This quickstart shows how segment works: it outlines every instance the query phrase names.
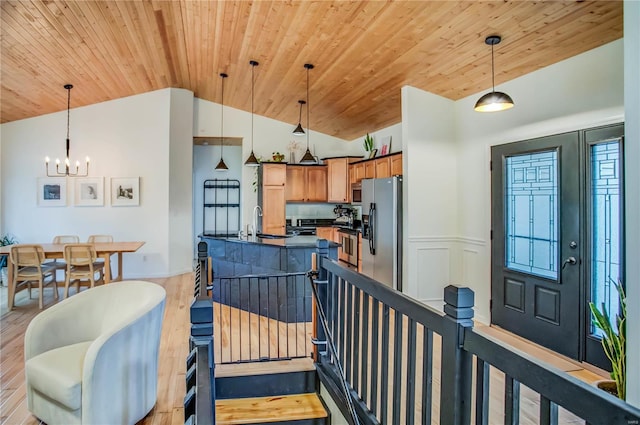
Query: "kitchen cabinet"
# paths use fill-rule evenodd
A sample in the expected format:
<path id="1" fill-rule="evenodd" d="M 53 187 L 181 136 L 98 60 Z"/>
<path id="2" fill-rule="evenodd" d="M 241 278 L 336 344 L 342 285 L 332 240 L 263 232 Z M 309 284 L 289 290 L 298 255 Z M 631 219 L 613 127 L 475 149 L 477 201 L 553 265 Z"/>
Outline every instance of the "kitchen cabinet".
<path id="1" fill-rule="evenodd" d="M 389 157 L 383 157 L 374 160 L 375 168 L 375 178 L 385 178 L 390 177 L 390 164 Z"/>
<path id="2" fill-rule="evenodd" d="M 286 179 L 286 164 L 278 164 L 264 163 L 260 165 L 258 177 L 258 203 L 262 208 L 261 232 L 272 234 L 285 234 L 286 230 L 286 195 L 285 191 Z"/>
<path id="3" fill-rule="evenodd" d="M 336 242 L 336 239 L 337 229 L 333 227 L 317 227 L 316 230 L 316 235 L 318 238 Z"/>
<path id="4" fill-rule="evenodd" d="M 370 179 L 371 178 L 375 178 L 375 160 L 371 160 L 369 161 L 364 162 L 364 178 Z"/>
<path id="5" fill-rule="evenodd" d="M 364 162 L 360 162 L 350 166 L 350 171 L 352 171 L 354 181 L 353 179 L 352 183 L 359 183 L 364 177 L 365 179 L 365 164 Z"/>
<path id="6" fill-rule="evenodd" d="M 293 202 L 327 202 L 327 166 L 314 166 L 290 165 L 286 167 L 286 186 L 285 184 L 286 201 Z"/>
<path id="7" fill-rule="evenodd" d="M 389 157 L 390 161 L 390 175 L 393 176 L 399 175 L 403 175 L 403 156 L 401 152 L 400 154 L 396 154 Z"/>
<path id="8" fill-rule="evenodd" d="M 349 186 L 348 170 L 349 158 L 334 158 L 325 160 L 327 167 L 327 197 L 328 202 L 343 203 L 348 202 L 350 185 Z"/>

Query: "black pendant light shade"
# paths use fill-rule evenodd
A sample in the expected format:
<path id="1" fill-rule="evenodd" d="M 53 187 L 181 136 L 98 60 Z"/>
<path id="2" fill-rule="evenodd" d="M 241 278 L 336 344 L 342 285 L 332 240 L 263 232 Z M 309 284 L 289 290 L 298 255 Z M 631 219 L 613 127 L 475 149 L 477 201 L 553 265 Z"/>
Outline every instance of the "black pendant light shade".
<path id="1" fill-rule="evenodd" d="M 485 38 L 485 43 L 491 46 L 492 64 L 492 91 L 482 96 L 475 104 L 474 110 L 480 112 L 492 112 L 505 110 L 514 106 L 514 103 L 510 96 L 505 93 L 495 91 L 494 55 L 494 45 L 500 44 L 501 37 L 497 35 L 492 35 Z"/>
<path id="2" fill-rule="evenodd" d="M 221 158 L 219 162 L 215 168 L 216 171 L 227 171 L 228 168 L 223 159 L 224 131 L 223 133 L 224 115 L 224 79 L 229 76 L 225 73 L 221 73 L 220 76 L 222 79 L 221 102 Z"/>
<path id="3" fill-rule="evenodd" d="M 317 163 L 316 159 L 314 158 L 309 149 L 309 135 L 310 131 L 309 118 L 309 104 L 310 106 L 309 99 L 309 70 L 315 67 L 311 64 L 305 64 L 304 66 L 307 71 L 307 114 L 307 148 L 305 153 L 299 163 L 302 164 L 313 164 Z"/>
<path id="4" fill-rule="evenodd" d="M 251 60 L 249 63 L 252 67 L 252 74 L 251 97 L 251 152 L 244 164 L 248 166 L 256 167 L 259 166 L 259 162 L 254 153 L 253 149 L 254 127 L 254 68 L 260 64 L 256 61 Z"/>
<path id="5" fill-rule="evenodd" d="M 301 114 L 303 105 L 306 104 L 306 101 L 302 100 L 297 101 L 300 105 L 299 118 L 299 122 L 297 126 L 293 132 L 294 135 L 300 136 L 305 135 L 305 132 L 301 124 Z"/>

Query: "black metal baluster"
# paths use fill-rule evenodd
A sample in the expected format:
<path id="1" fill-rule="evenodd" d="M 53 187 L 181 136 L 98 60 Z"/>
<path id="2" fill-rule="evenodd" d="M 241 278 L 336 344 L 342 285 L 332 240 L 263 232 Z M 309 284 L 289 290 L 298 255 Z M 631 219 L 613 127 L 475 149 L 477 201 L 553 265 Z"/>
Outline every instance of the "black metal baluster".
<path id="1" fill-rule="evenodd" d="M 351 359 L 352 357 L 353 343 L 353 286 L 349 282 L 346 283 L 347 297 L 347 322 L 345 346 L 346 348 L 346 359 L 344 364 L 345 378 L 351 385 L 353 387 L 351 374 L 352 368 Z"/>
<path id="2" fill-rule="evenodd" d="M 415 405 L 416 381 L 415 377 L 416 365 L 416 330 L 417 326 L 415 321 L 413 319 L 409 318 L 407 342 L 407 351 L 408 355 L 406 391 L 406 413 L 407 411 L 406 423 L 410 424 L 414 424 L 415 418 Z"/>
<path id="3" fill-rule="evenodd" d="M 371 347 L 372 345 L 371 356 L 372 360 L 371 371 L 371 410 L 377 417 L 379 403 L 378 386 L 380 375 L 378 372 L 379 358 L 379 318 L 380 302 L 374 298 L 372 308 L 372 340 Z"/>
<path id="4" fill-rule="evenodd" d="M 520 389 L 519 382 L 510 376 L 505 374 L 505 424 L 512 425 L 519 425 L 519 409 Z"/>
<path id="5" fill-rule="evenodd" d="M 488 425 L 489 409 L 490 383 L 489 379 L 490 365 L 479 358 L 476 358 L 476 411 L 475 418 L 477 425 Z"/>
<path id="6" fill-rule="evenodd" d="M 384 304 L 383 307 L 383 314 L 382 341 L 381 380 L 381 397 L 380 401 L 381 407 L 381 423 L 388 423 L 388 399 L 389 359 L 389 329 L 390 309 L 388 305 Z"/>
<path id="7" fill-rule="evenodd" d="M 402 351 L 403 343 L 402 345 L 403 335 L 403 315 L 396 310 L 394 310 L 395 329 L 394 336 L 394 344 L 395 348 L 394 357 L 393 376 L 394 380 L 393 389 L 393 423 L 396 425 L 400 425 L 401 405 L 401 398 L 402 366 Z"/>
<path id="8" fill-rule="evenodd" d="M 354 330 L 353 341 L 353 355 L 352 388 L 356 390 L 359 395 L 360 393 L 360 387 L 359 383 L 360 373 L 359 375 L 360 367 L 360 326 L 361 322 L 360 318 L 361 306 L 360 299 L 361 289 L 354 287 L 355 294 L 354 299 L 354 304 L 355 314 L 353 326 Z"/>
<path id="9" fill-rule="evenodd" d="M 338 337 L 337 340 L 339 344 L 338 349 L 338 354 L 340 363 L 344 365 L 345 345 L 345 334 L 344 330 L 345 322 L 345 311 L 346 307 L 345 294 L 346 296 L 344 280 L 340 278 L 339 281 L 340 309 L 339 310 Z"/>
<path id="10" fill-rule="evenodd" d="M 367 394 L 368 379 L 369 351 L 369 310 L 370 296 L 363 293 L 362 334 L 361 355 L 361 359 L 360 363 L 361 365 L 360 394 L 363 401 L 368 402 L 368 392 Z"/>
<path id="11" fill-rule="evenodd" d="M 558 425 L 558 405 L 552 402 L 547 398 L 540 394 L 540 425 Z"/>
<path id="12" fill-rule="evenodd" d="M 432 387 L 433 373 L 432 369 L 433 359 L 433 331 L 425 327 L 423 329 L 423 372 L 422 381 L 422 411 L 421 413 L 423 425 L 431 425 L 432 407 Z"/>
<path id="13" fill-rule="evenodd" d="M 276 277 L 276 313 L 275 315 L 277 319 L 276 321 L 277 331 L 277 335 L 276 339 L 277 343 L 277 355 L 280 359 L 280 328 L 281 324 L 280 317 L 280 289 L 279 291 L 280 283 L 280 277 Z"/>

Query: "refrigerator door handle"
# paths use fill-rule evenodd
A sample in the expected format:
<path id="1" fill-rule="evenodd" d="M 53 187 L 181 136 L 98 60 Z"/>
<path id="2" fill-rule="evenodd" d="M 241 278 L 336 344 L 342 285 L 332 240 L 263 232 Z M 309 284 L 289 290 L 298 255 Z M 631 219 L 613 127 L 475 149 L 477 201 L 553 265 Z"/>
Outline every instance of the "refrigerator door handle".
<path id="1" fill-rule="evenodd" d="M 376 204 L 371 202 L 369 212 L 369 250 L 372 255 L 375 255 L 375 233 L 376 221 L 375 217 L 376 211 Z"/>

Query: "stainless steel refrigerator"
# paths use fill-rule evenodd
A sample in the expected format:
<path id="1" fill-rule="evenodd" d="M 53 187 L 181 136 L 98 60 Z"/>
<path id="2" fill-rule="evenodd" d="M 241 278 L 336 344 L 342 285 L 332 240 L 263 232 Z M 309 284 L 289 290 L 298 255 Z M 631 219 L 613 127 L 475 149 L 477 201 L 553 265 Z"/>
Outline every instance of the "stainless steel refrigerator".
<path id="1" fill-rule="evenodd" d="M 362 273 L 382 283 L 400 291 L 402 290 L 402 176 L 378 179 L 362 179 L 362 218 L 363 226 L 362 261 Z"/>

